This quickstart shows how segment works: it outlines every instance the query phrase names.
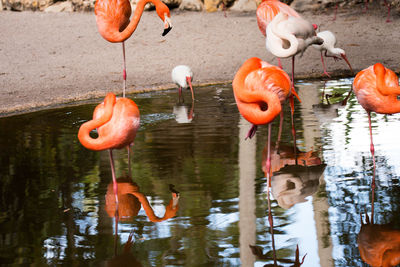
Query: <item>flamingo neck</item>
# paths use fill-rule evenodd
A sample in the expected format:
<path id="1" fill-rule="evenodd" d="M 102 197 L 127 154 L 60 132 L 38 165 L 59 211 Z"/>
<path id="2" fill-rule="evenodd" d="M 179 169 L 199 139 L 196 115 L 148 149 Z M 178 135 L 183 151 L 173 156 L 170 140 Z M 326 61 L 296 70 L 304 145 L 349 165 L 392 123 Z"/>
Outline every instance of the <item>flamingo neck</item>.
<path id="1" fill-rule="evenodd" d="M 135 10 L 131 19 L 129 23 L 126 28 L 122 31 L 119 31 L 119 28 L 115 27 L 114 27 L 110 30 L 105 29 L 101 33 L 104 38 L 110 42 L 122 42 L 129 38 L 133 33 L 135 31 L 143 13 L 145 5 L 150 2 L 154 4 L 157 10 L 160 6 L 165 5 L 159 0 L 140 0 L 137 4 Z M 104 18 L 102 17 L 96 16 L 97 23 L 99 24 L 99 20 L 104 20 Z"/>
<path id="2" fill-rule="evenodd" d="M 271 21 L 266 30 L 266 46 L 269 51 L 275 56 L 282 58 L 293 56 L 298 52 L 298 48 L 299 44 L 298 40 L 295 35 L 291 34 L 291 33 L 284 29 L 280 29 L 278 25 L 283 21 L 288 19 L 288 14 L 280 13 Z M 287 42 L 290 44 L 285 48 Z"/>
<path id="3" fill-rule="evenodd" d="M 87 148 L 96 151 L 108 149 L 105 141 L 104 143 L 104 138 L 100 136 L 97 138 L 93 138 L 90 136 L 90 132 L 95 129 L 103 125 L 111 120 L 113 113 L 113 109 L 116 102 L 116 96 L 112 93 L 108 93 L 105 99 L 103 104 L 99 104 L 104 106 L 104 113 L 99 118 L 91 120 L 81 125 L 81 126 L 78 132 L 78 138 L 82 145 Z"/>
<path id="4" fill-rule="evenodd" d="M 139 192 L 129 192 L 133 195 L 140 201 L 142 205 L 144 210 L 150 221 L 155 222 L 160 222 L 166 220 L 175 216 L 177 211 L 178 211 L 178 205 L 176 200 L 175 202 L 172 198 L 169 204 L 166 208 L 166 210 L 164 216 L 160 218 L 160 217 L 156 216 L 153 209 L 148 201 L 146 196 Z"/>

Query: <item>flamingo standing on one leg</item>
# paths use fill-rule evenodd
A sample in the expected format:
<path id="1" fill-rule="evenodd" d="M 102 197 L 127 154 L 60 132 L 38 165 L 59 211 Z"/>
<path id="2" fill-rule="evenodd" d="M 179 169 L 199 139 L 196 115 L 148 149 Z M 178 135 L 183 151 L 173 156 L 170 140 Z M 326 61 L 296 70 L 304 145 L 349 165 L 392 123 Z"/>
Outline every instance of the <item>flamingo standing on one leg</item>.
<path id="1" fill-rule="evenodd" d="M 298 97 L 294 89 L 294 76 L 295 56 L 298 54 L 302 55 L 309 46 L 313 44 L 322 44 L 323 40 L 317 36 L 315 30 L 316 26 L 305 20 L 299 17 L 292 17 L 285 13 L 278 13 L 269 24 L 266 30 L 267 33 L 266 38 L 266 47 L 274 56 L 282 58 L 292 57 L 292 93 Z M 294 146 L 296 149 L 296 137 L 294 125 L 294 101 L 293 96 L 290 98 L 291 108 L 292 132 L 294 140 Z"/>
<path id="2" fill-rule="evenodd" d="M 372 155 L 374 170 L 376 166 L 374 154 L 374 147 L 372 135 L 371 118 L 371 112 L 374 112 L 382 114 L 392 114 L 400 112 L 400 102 L 397 98 L 400 93 L 400 89 L 397 75 L 392 70 L 385 68 L 380 62 L 375 64 L 359 72 L 356 76 L 353 82 L 353 90 L 357 97 L 358 101 L 368 114 L 370 137 L 370 150 Z M 375 180 L 373 176 L 372 186 L 375 187 Z"/>
<path id="3" fill-rule="evenodd" d="M 192 101 L 194 101 L 194 93 L 192 85 L 193 75 L 193 73 L 189 66 L 183 65 L 178 65 L 172 70 L 171 75 L 172 81 L 179 86 L 179 100 L 183 99 L 182 94 L 182 89 L 190 88 L 192 95 Z"/>
<path id="4" fill-rule="evenodd" d="M 149 2 L 154 3 L 158 15 L 164 23 L 164 29 L 163 36 L 167 34 L 171 29 L 170 13 L 168 7 L 159 0 L 139 0 L 133 15 L 132 20 L 130 20 L 131 14 L 131 5 L 129 0 L 97 0 L 95 4 L 95 9 L 96 21 L 99 33 L 109 42 L 122 42 L 123 54 L 123 97 L 125 97 L 126 85 L 126 71 L 125 48 L 124 41 L 130 37 L 136 29 L 144 9 L 145 4 Z"/>
<path id="5" fill-rule="evenodd" d="M 103 102 L 96 107 L 93 114 L 93 119 L 82 124 L 78 133 L 78 138 L 82 145 L 88 149 L 98 151 L 105 150 L 109 150 L 115 200 L 118 207 L 118 189 L 115 172 L 112 149 L 120 149 L 128 146 L 133 143 L 140 124 L 140 115 L 138 107 L 133 100 L 126 98 L 118 98 L 112 93 L 108 93 Z M 98 137 L 93 139 L 90 135 L 90 132 L 97 128 Z"/>
<path id="6" fill-rule="evenodd" d="M 258 58 L 254 57 L 245 61 L 236 74 L 232 84 L 235 98 L 239 111 L 244 118 L 255 126 L 255 130 L 258 125 L 268 124 L 268 157 L 266 163 L 266 168 L 268 173 L 270 172 L 271 162 L 270 150 L 271 136 L 271 122 L 281 113 L 282 105 L 291 94 L 291 84 L 289 76 L 280 68 L 263 61 Z M 251 130 L 248 134 L 255 134 Z"/>
<path id="7" fill-rule="evenodd" d="M 292 86 L 294 86 L 294 59 L 297 54 L 302 55 L 309 46 L 315 44 L 323 45 L 323 38 L 316 36 L 315 28 L 317 27 L 307 21 L 299 17 L 292 17 L 285 13 L 278 13 L 267 27 L 266 46 L 267 50 L 275 56 L 277 57 L 284 58 L 292 57 Z"/>

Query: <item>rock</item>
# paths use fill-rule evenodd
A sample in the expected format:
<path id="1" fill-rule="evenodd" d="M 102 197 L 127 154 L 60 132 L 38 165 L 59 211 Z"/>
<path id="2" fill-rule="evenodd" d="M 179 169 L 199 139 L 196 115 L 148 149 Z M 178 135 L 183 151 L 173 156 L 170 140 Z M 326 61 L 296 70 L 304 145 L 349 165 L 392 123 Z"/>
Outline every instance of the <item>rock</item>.
<path id="1" fill-rule="evenodd" d="M 326 7 L 327 4 L 332 1 L 325 0 L 321 1 L 307 0 L 294 0 L 291 5 L 292 8 L 299 12 L 310 11 L 318 10 L 319 9 L 323 7 Z"/>
<path id="2" fill-rule="evenodd" d="M 217 11 L 219 6 L 222 1 L 220 0 L 204 0 L 204 7 L 207 12 L 213 12 Z"/>
<path id="3" fill-rule="evenodd" d="M 73 9 L 72 2 L 68 1 L 64 1 L 62 2 L 56 2 L 55 4 L 48 7 L 44 9 L 44 12 L 71 12 L 75 11 Z"/>
<path id="4" fill-rule="evenodd" d="M 239 11 L 252 11 L 256 10 L 258 5 L 256 1 L 254 0 L 237 0 L 230 9 L 230 10 Z"/>
<path id="5" fill-rule="evenodd" d="M 197 0 L 182 0 L 181 5 L 180 3 L 179 9 L 183 10 L 196 11 L 202 11 L 203 9 L 203 3 L 201 1 Z"/>

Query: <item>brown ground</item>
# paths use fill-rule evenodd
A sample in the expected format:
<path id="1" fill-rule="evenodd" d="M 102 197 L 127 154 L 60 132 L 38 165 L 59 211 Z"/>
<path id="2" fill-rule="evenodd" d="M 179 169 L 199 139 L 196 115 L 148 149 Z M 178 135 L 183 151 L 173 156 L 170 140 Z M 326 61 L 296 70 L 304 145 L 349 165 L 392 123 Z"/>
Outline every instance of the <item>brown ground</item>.
<path id="1" fill-rule="evenodd" d="M 94 13 L 55 13 L 9 12 L 0 12 L 0 117 L 8 115 L 61 105 L 103 96 L 109 91 L 120 93 L 122 89 L 122 51 L 121 44 L 107 42 L 97 33 Z M 145 12 L 137 30 L 126 43 L 127 53 L 128 93 L 146 90 L 173 88 L 170 75 L 173 67 L 178 64 L 188 64 L 195 73 L 194 85 L 212 83 L 231 82 L 236 71 L 247 58 L 257 56 L 276 65 L 276 60 L 265 50 L 265 41 L 257 26 L 255 12 L 247 13 L 228 12 L 225 18 L 222 12 L 212 13 L 173 11 L 171 15 L 173 24 L 173 30 L 165 37 L 161 36 L 163 25 L 154 12 Z M 372 8 L 366 13 L 362 13 L 362 5 L 351 10 L 339 9 L 337 20 L 331 22 L 333 11 L 319 14 L 306 13 L 302 16 L 319 25 L 321 30 L 328 29 L 336 33 L 338 40 L 338 47 L 344 48 L 356 72 L 377 62 L 381 63 L 399 73 L 400 54 L 398 51 L 400 39 L 400 20 L 398 16 L 392 18 L 393 23 L 385 23 L 385 11 L 383 7 Z M 322 71 L 319 51 L 309 48 L 302 58 L 296 60 L 296 78 L 321 77 Z M 334 77 L 353 76 L 349 71 L 344 61 L 335 62 L 329 58 L 328 69 Z M 285 59 L 284 68 L 290 74 L 290 59 Z"/>

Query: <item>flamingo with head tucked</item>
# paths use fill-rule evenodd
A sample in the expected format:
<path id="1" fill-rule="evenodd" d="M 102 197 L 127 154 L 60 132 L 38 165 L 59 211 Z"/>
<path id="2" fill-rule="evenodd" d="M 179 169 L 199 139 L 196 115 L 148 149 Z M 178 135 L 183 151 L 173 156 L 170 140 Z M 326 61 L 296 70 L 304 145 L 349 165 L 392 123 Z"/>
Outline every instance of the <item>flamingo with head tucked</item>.
<path id="1" fill-rule="evenodd" d="M 293 17 L 281 12 L 277 14 L 267 27 L 266 46 L 267 50 L 275 56 L 281 58 L 285 58 L 292 57 L 292 84 L 294 81 L 294 60 L 296 55 L 299 54 L 302 56 L 306 49 L 313 44 L 323 44 L 323 39 L 317 36 L 315 31 L 316 27 L 308 21 L 298 17 Z"/>
<path id="2" fill-rule="evenodd" d="M 138 107 L 133 100 L 126 98 L 118 98 L 112 93 L 108 93 L 103 102 L 96 107 L 93 114 L 93 119 L 82 124 L 78 133 L 78 138 L 82 145 L 88 149 L 98 151 L 105 150 L 109 150 L 110 161 L 113 181 L 115 200 L 118 205 L 118 189 L 115 172 L 112 150 L 126 147 L 133 143 L 140 124 L 140 115 Z M 90 132 L 95 129 L 97 129 L 98 137 L 94 138 L 90 136 Z"/>
<path id="3" fill-rule="evenodd" d="M 131 13 L 131 5 L 129 0 L 97 0 L 95 4 L 95 9 L 96 21 L 99 33 L 101 34 L 103 38 L 110 42 L 122 42 L 123 54 L 123 97 L 125 97 L 126 85 L 126 71 L 125 48 L 124 41 L 130 37 L 136 29 L 144 9 L 144 6 L 149 2 L 153 3 L 155 6 L 157 14 L 164 23 L 164 30 L 162 34 L 164 37 L 171 29 L 170 11 L 167 6 L 160 0 L 139 0 L 131 20 L 130 21 Z"/>
<path id="4" fill-rule="evenodd" d="M 316 26 L 305 20 L 299 17 L 292 17 L 285 13 L 281 12 L 276 15 L 269 24 L 266 30 L 266 46 L 267 50 L 277 57 L 282 58 L 292 57 L 292 71 L 291 75 L 292 85 L 292 93 L 299 99 L 294 89 L 294 77 L 295 57 L 298 53 L 302 56 L 305 50 L 312 44 L 322 44 L 323 40 L 317 36 L 315 30 Z M 290 99 L 291 105 L 292 132 L 294 140 L 294 146 L 296 146 L 296 136 L 294 124 L 294 100 L 292 95 Z"/>
<path id="5" fill-rule="evenodd" d="M 270 171 L 271 163 L 270 151 L 271 133 L 271 123 L 281 112 L 283 104 L 291 94 L 291 84 L 289 76 L 280 68 L 263 61 L 258 58 L 254 57 L 245 61 L 235 75 L 232 85 L 237 106 L 242 116 L 248 121 L 254 125 L 247 136 L 254 135 L 258 125 L 268 124 L 268 157 L 266 164 L 268 172 Z"/>
<path id="6" fill-rule="evenodd" d="M 382 114 L 392 114 L 400 112 L 400 102 L 398 98 L 400 91 L 399 81 L 397 75 L 391 70 L 384 67 L 381 63 L 377 63 L 359 72 L 354 79 L 353 84 L 353 90 L 360 104 L 366 111 L 368 115 L 370 138 L 370 149 L 373 159 L 373 166 L 376 167 L 374 153 L 374 147 L 372 135 L 371 118 L 371 112 L 374 112 Z M 375 186 L 375 182 L 373 178 L 373 187 Z"/>

